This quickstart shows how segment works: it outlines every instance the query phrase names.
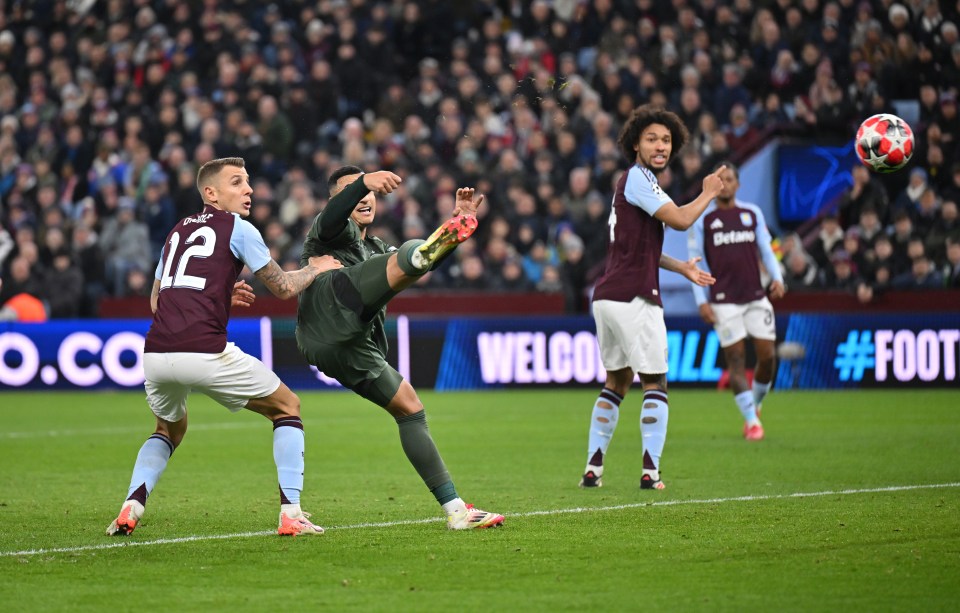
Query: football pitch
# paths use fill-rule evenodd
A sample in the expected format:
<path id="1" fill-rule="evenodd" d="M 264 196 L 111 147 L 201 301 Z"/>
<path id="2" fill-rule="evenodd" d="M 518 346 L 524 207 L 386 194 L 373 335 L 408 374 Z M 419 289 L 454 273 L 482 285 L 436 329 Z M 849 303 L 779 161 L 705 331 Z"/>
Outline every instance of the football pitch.
<path id="1" fill-rule="evenodd" d="M 469 502 L 507 516 L 503 529 L 447 532 L 436 504 L 402 454 L 393 420 L 376 407 L 348 393 L 301 393 L 307 442 L 304 508 L 328 531 L 321 537 L 282 538 L 275 535 L 278 498 L 269 422 L 249 412 L 232 415 L 202 396 L 191 397 L 189 432 L 150 499 L 144 519 L 130 538 L 109 538 L 103 532 L 125 496 L 133 461 L 154 422 L 141 393 L 10 393 L 0 395 L 3 428 L 0 432 L 0 599 L 7 611 L 196 610 L 604 610 L 955 611 L 960 593 L 960 395 L 957 391 L 773 392 L 763 407 L 767 440 L 751 444 L 741 439 L 742 422 L 729 392 L 672 390 L 668 439 L 662 463 L 665 491 L 640 491 L 639 391 L 625 400 L 600 490 L 576 487 L 585 462 L 588 421 L 597 390 L 422 394 L 433 434 L 461 495 Z"/>

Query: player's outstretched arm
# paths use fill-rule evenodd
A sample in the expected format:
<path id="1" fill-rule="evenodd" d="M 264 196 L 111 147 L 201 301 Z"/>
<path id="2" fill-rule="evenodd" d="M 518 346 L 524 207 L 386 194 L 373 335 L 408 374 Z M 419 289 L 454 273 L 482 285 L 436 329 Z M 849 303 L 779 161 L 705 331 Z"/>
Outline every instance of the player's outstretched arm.
<path id="1" fill-rule="evenodd" d="M 296 296 L 309 286 L 318 275 L 329 270 L 342 268 L 342 264 L 331 255 L 310 257 L 307 266 L 295 271 L 283 271 L 277 263 L 273 260 L 255 272 L 255 276 L 276 296 L 282 299 L 286 299 Z"/>
<path id="2" fill-rule="evenodd" d="M 453 216 L 464 215 L 471 215 L 476 216 L 479 207 L 485 198 L 482 194 L 474 197 L 475 193 L 474 188 L 467 187 L 457 189 L 455 207 L 453 212 Z"/>
<path id="3" fill-rule="evenodd" d="M 659 267 L 680 274 L 692 282 L 699 286 L 706 286 L 715 284 L 716 280 L 710 273 L 697 267 L 702 258 L 698 257 L 691 258 L 686 261 L 681 261 L 665 254 L 661 254 L 659 262 Z"/>
<path id="4" fill-rule="evenodd" d="M 680 231 L 686 231 L 701 216 L 708 205 L 719 193 L 723 187 L 723 183 L 719 176 L 726 168 L 722 166 L 704 178 L 702 191 L 698 197 L 686 205 L 679 207 L 670 202 L 660 207 L 654 215 L 657 219 L 673 229 Z"/>
<path id="5" fill-rule="evenodd" d="M 318 236 L 324 240 L 328 240 L 336 236 L 342 231 L 358 203 L 371 191 L 383 194 L 388 194 L 395 190 L 403 180 L 400 176 L 388 171 L 378 171 L 376 172 L 363 174 L 331 198 L 319 220 Z"/>

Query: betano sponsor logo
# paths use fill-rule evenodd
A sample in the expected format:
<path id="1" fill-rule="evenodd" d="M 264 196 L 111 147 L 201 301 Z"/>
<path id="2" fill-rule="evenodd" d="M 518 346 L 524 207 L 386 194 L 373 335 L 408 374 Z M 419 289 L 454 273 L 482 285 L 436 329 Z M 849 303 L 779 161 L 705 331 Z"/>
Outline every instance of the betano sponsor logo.
<path id="1" fill-rule="evenodd" d="M 755 242 L 755 232 L 751 230 L 746 231 L 739 231 L 719 232 L 713 234 L 713 242 L 714 246 L 718 246 L 730 244 L 750 243 Z"/>

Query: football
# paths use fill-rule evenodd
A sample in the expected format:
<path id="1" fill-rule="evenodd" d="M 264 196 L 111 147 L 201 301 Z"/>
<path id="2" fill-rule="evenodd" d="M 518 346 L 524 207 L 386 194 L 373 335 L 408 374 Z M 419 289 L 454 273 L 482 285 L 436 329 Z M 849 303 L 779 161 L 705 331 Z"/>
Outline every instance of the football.
<path id="1" fill-rule="evenodd" d="M 855 145 L 856 153 L 860 161 L 875 172 L 886 173 L 894 172 L 904 167 L 911 159 L 914 149 L 914 138 L 912 130 L 908 124 L 898 116 L 884 113 L 871 116 L 860 124 L 856 134 Z"/>

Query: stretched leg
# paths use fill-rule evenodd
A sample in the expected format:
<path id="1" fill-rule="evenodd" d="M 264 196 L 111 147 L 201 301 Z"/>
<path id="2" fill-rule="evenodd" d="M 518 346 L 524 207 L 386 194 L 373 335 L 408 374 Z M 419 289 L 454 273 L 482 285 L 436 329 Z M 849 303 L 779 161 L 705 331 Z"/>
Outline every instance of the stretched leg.
<path id="1" fill-rule="evenodd" d="M 729 373 L 730 383 L 734 396 L 735 401 L 744 419 L 744 437 L 748 440 L 759 440 L 763 438 L 763 430 L 758 417 L 753 395 L 747 382 L 745 363 L 746 355 L 746 345 L 745 340 L 741 340 L 723 348 L 725 358 Z"/>
<path id="2" fill-rule="evenodd" d="M 641 373 L 640 376 L 644 391 L 644 398 L 641 413 L 640 426 L 644 449 L 643 458 L 643 474 L 641 480 L 641 489 L 664 489 L 664 485 L 660 478 L 659 468 L 660 460 L 665 443 L 668 420 L 668 403 L 666 374 L 647 374 Z"/>
<path id="3" fill-rule="evenodd" d="M 280 513 L 278 533 L 282 535 L 323 534 L 323 528 L 315 525 L 308 520 L 309 515 L 300 509 L 300 498 L 303 487 L 305 460 L 305 442 L 303 425 L 300 416 L 300 399 L 282 382 L 277 390 L 265 397 L 252 399 L 246 404 L 246 408 L 267 418 L 273 423 L 273 454 L 277 469 L 280 497 Z"/>
<path id="4" fill-rule="evenodd" d="M 377 256 L 349 268 L 348 273 L 340 273 L 334 280 L 334 290 L 340 302 L 357 313 L 362 320 L 369 321 L 398 293 L 411 285 L 437 265 L 458 245 L 471 236 L 477 226 L 476 217 L 461 214 L 446 222 L 426 241 L 416 239 L 407 241 L 394 253 Z"/>
<path id="5" fill-rule="evenodd" d="M 119 536 L 128 535 L 133 532 L 143 515 L 147 499 L 157 484 L 176 448 L 182 441 L 187 429 L 187 418 L 185 414 L 179 421 L 170 422 L 157 417 L 155 432 L 144 442 L 137 455 L 131 478 L 127 497 L 118 516 L 108 527 L 106 533 L 110 536 Z"/>
<path id="6" fill-rule="evenodd" d="M 466 504 L 458 495 L 448 471 L 429 432 L 422 403 L 413 387 L 406 380 L 402 380 L 396 393 L 384 408 L 392 415 L 397 422 L 401 444 L 406 456 L 447 515 L 449 528 L 454 529 L 485 528 L 503 524 L 503 515 L 485 512 Z"/>
<path id="7" fill-rule="evenodd" d="M 619 406 L 629 390 L 634 374 L 630 368 L 625 368 L 620 370 L 608 372 L 605 385 L 594 405 L 591 417 L 588 445 L 588 459 L 585 471 L 580 483 L 581 487 L 602 487 L 603 461 L 618 422 L 619 414 Z"/>

